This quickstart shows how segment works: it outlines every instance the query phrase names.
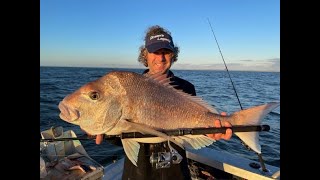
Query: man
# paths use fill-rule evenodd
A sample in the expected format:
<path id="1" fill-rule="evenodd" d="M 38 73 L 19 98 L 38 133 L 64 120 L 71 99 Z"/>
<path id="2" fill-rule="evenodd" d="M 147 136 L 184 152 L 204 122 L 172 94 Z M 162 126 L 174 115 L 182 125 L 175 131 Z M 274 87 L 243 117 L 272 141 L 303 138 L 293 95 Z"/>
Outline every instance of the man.
<path id="1" fill-rule="evenodd" d="M 193 84 L 185 80 L 175 76 L 170 70 L 172 64 L 178 60 L 179 47 L 175 47 L 170 32 L 159 26 L 155 25 L 148 28 L 145 37 L 145 45 L 140 46 L 140 53 L 138 59 L 138 61 L 148 68 L 148 69 L 144 71 L 144 74 L 148 74 L 151 75 L 160 72 L 164 74 L 166 73 L 171 79 L 174 82 L 173 85 L 179 85 L 174 88 L 180 89 L 189 94 L 196 96 L 196 92 Z M 227 129 L 226 134 L 221 134 L 221 133 L 206 135 L 216 140 L 223 139 L 227 140 L 231 138 L 232 134 L 231 129 Z M 214 127 L 221 127 L 220 121 L 216 120 L 214 123 Z M 225 126 L 229 127 L 231 126 L 227 121 Z M 226 113 L 222 111 L 221 115 L 226 115 Z"/>
<path id="2" fill-rule="evenodd" d="M 194 86 L 194 85 L 189 82 L 174 75 L 170 69 L 173 63 L 177 61 L 178 58 L 179 48 L 174 45 L 171 33 L 160 26 L 156 25 L 148 28 L 145 37 L 145 45 L 140 46 L 140 54 L 137 60 L 149 68 L 142 73 L 147 76 L 158 73 L 166 74 L 171 80 L 174 88 L 179 89 L 193 96 L 197 95 Z M 133 165 L 131 161 L 127 157 L 125 158 L 123 175 L 122 179 L 131 180 L 138 179 L 136 180 L 157 179 L 181 179 L 185 180 L 191 178 L 185 151 L 177 145 L 170 143 L 170 144 L 183 158 L 179 164 L 173 164 L 168 168 L 161 168 L 157 169 L 150 161 L 150 156 L 159 152 L 170 152 L 167 141 L 162 143 L 156 143 L 152 144 L 146 143 L 140 143 L 140 148 L 138 156 L 137 166 Z M 225 134 L 218 133 L 206 135 L 216 140 L 223 139 L 229 140 L 232 135 L 231 129 L 227 129 Z M 96 143 L 99 144 L 103 141 L 103 135 L 98 135 L 96 138 Z M 218 120 L 213 121 L 214 127 L 221 127 L 220 121 Z M 230 123 L 226 122 L 225 127 L 231 127 Z M 114 144 L 119 145 L 119 143 L 111 142 Z M 225 116 L 225 113 L 221 114 Z"/>

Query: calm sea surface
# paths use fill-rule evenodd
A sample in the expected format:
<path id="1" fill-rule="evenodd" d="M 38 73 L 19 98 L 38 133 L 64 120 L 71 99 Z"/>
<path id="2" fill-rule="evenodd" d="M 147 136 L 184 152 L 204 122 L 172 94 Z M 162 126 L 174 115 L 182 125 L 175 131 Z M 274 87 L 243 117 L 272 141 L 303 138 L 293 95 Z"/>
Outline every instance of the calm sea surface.
<path id="1" fill-rule="evenodd" d="M 100 68 L 59 67 L 40 67 L 40 131 L 46 130 L 53 126 L 61 126 L 66 130 L 73 130 L 78 136 L 85 135 L 78 126 L 62 121 L 59 117 L 58 103 L 67 95 L 88 82 L 96 79 L 113 70 L 124 70 L 142 73 L 143 69 L 122 69 Z M 194 84 L 196 88 L 197 94 L 210 104 L 215 105 L 218 110 L 230 113 L 240 110 L 240 107 L 228 75 L 226 71 L 173 70 L 174 74 L 187 80 Z M 229 71 L 233 82 L 236 88 L 242 107 L 246 108 L 274 101 L 280 101 L 280 73 L 272 72 L 251 72 Z M 262 123 L 270 126 L 270 131 L 260 133 L 260 141 L 262 148 L 262 156 L 266 163 L 275 166 L 280 167 L 280 106 L 265 117 Z M 124 153 L 122 148 L 105 142 L 100 145 L 96 145 L 94 141 L 83 141 L 81 142 L 90 156 L 103 165 L 110 163 L 112 159 L 124 157 Z M 228 141 L 222 140 L 218 141 L 209 147 L 214 149 L 224 151 L 253 160 L 258 161 L 258 156 L 252 151 L 247 150 L 241 143 L 238 137 L 234 136 Z"/>

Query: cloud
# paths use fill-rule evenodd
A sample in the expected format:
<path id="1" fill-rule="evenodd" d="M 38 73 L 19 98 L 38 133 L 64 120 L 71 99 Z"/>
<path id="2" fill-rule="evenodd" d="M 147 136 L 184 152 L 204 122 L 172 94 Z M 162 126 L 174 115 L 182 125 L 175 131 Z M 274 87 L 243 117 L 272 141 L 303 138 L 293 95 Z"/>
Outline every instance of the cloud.
<path id="1" fill-rule="evenodd" d="M 259 71 L 276 72 L 280 72 L 280 58 L 272 58 L 274 59 L 258 60 L 241 60 L 240 59 L 238 63 L 226 63 L 228 70 L 241 71 Z M 201 65 L 193 64 L 189 64 L 177 63 L 171 68 L 176 69 L 186 69 L 207 70 L 225 70 L 226 68 L 224 64 L 225 63 L 205 64 L 199 64 Z"/>
<path id="2" fill-rule="evenodd" d="M 258 60 L 254 60 L 246 59 L 237 61 L 239 62 L 226 63 L 228 70 L 233 71 L 255 71 L 276 72 L 280 72 L 280 58 L 271 58 L 273 59 Z M 76 67 L 90 67 L 113 68 L 128 68 L 141 69 L 145 69 L 144 65 L 141 64 L 137 62 L 138 63 L 128 63 L 122 62 L 121 64 L 119 63 L 93 63 L 81 62 L 83 63 L 77 62 L 70 62 L 69 64 L 59 65 L 62 66 L 69 67 L 67 66 Z M 200 70 L 226 70 L 224 63 L 197 64 L 189 63 L 182 63 L 178 62 L 173 64 L 172 69 L 177 69 Z M 40 65 L 49 66 L 59 66 L 58 63 L 48 63 L 44 64 L 40 63 Z"/>

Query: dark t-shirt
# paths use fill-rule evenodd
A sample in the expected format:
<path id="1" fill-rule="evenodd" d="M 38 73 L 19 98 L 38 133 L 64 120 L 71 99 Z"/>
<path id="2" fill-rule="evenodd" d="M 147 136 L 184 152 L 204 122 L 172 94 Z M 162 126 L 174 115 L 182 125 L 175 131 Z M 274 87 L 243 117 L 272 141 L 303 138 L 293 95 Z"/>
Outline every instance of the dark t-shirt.
<path id="1" fill-rule="evenodd" d="M 123 174 L 122 179 L 125 180 L 159 180 L 168 180 L 172 179 L 177 180 L 186 180 L 191 179 L 190 172 L 188 166 L 188 162 L 186 156 L 186 152 L 181 148 L 177 145 L 173 143 L 170 143 L 171 146 L 178 151 L 178 152 L 184 159 L 178 164 L 171 164 L 170 168 L 155 169 L 150 162 L 150 156 L 152 153 L 163 152 L 169 152 L 168 142 L 164 142 L 162 143 L 156 143 L 152 144 L 146 143 L 139 143 L 140 147 L 138 155 L 138 159 L 137 163 L 138 167 L 132 164 L 132 163 L 126 156 L 125 158 Z M 170 70 L 168 76 L 172 82 L 169 84 L 174 85 L 174 88 L 181 90 L 185 92 L 194 96 L 197 95 L 193 84 L 185 80 L 175 76 Z M 144 74 L 148 72 L 147 69 Z"/>

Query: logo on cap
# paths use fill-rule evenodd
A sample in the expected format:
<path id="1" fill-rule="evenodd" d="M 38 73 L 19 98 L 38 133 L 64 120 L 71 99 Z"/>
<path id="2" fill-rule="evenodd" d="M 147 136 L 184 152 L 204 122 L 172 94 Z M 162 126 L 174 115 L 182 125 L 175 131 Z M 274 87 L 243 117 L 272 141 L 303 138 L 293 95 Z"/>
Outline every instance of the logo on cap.
<path id="1" fill-rule="evenodd" d="M 174 51 L 174 45 L 172 39 L 172 37 L 168 34 L 164 33 L 162 34 L 155 35 L 148 37 L 150 38 L 146 40 L 145 45 L 148 51 L 152 53 L 160 49 L 164 48 L 168 49 L 172 51 Z"/>
<path id="2" fill-rule="evenodd" d="M 167 38 L 163 37 L 166 35 L 160 34 L 158 35 L 150 36 L 149 40 L 151 40 L 155 38 L 158 38 L 155 40 L 160 41 L 166 41 L 170 43 L 171 43 L 171 40 Z"/>

